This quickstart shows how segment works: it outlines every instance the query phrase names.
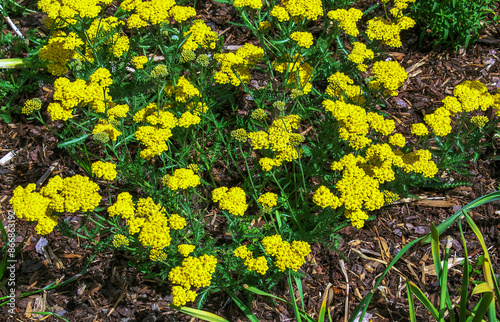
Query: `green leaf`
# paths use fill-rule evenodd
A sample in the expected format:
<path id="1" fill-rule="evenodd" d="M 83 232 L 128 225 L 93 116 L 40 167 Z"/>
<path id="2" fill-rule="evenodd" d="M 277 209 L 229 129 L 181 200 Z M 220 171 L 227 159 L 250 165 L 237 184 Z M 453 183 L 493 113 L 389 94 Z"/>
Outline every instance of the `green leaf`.
<path id="1" fill-rule="evenodd" d="M 171 307 L 176 309 L 180 312 L 206 321 L 215 322 L 229 322 L 229 321 L 219 316 L 209 312 L 192 308 L 187 307 L 175 308 L 177 307 L 171 305 Z"/>
<path id="2" fill-rule="evenodd" d="M 240 309 L 246 316 L 251 322 L 259 322 L 258 318 L 254 315 L 248 307 L 233 293 L 227 289 L 224 289 L 224 290 L 233 300 Z"/>
<path id="3" fill-rule="evenodd" d="M 83 141 L 88 137 L 90 136 L 90 134 L 86 134 L 82 136 L 77 138 L 74 138 L 58 144 L 57 147 L 60 148 L 64 148 L 67 146 L 69 146 L 79 144 Z"/>
<path id="4" fill-rule="evenodd" d="M 416 315 L 413 298 L 413 295 L 410 289 L 408 278 L 406 281 L 406 288 L 408 301 L 409 309 L 410 321 L 412 322 L 416 322 Z"/>
<path id="5" fill-rule="evenodd" d="M 439 319 L 439 313 L 435 307 L 434 307 L 430 301 L 424 294 L 416 285 L 411 282 L 407 281 L 407 285 L 409 288 L 411 293 L 413 293 L 418 300 L 422 303 L 433 317 L 437 320 Z"/>

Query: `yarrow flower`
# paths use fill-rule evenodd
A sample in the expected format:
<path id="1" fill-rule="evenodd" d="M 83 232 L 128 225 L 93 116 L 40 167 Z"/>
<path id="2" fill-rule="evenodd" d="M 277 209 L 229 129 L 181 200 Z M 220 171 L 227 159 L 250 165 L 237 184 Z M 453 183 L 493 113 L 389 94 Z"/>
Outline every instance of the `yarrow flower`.
<path id="1" fill-rule="evenodd" d="M 112 244 L 114 248 L 119 248 L 125 246 L 129 246 L 130 243 L 128 239 L 125 235 L 119 234 L 117 234 L 113 236 Z"/>
<path id="2" fill-rule="evenodd" d="M 427 135 L 429 133 L 427 127 L 422 123 L 414 123 L 416 124 L 412 124 L 411 131 L 412 134 L 419 136 Z"/>
<path id="3" fill-rule="evenodd" d="M 382 87 L 387 90 L 390 95 L 395 96 L 398 94 L 396 90 L 405 82 L 407 78 L 407 74 L 402 66 L 396 61 L 376 61 L 373 66 L 372 71 L 376 78 L 375 80 L 369 83 L 369 87 L 376 89 Z"/>
<path id="4" fill-rule="evenodd" d="M 41 109 L 42 105 L 42 103 L 40 99 L 36 98 L 35 99 L 31 99 L 25 102 L 23 107 L 21 111 L 22 113 L 27 115 L 37 111 Z"/>
<path id="5" fill-rule="evenodd" d="M 374 53 L 372 50 L 368 49 L 367 48 L 365 44 L 358 42 L 354 42 L 353 44 L 353 48 L 351 52 L 348 56 L 348 60 L 349 60 L 356 64 L 358 70 L 363 72 L 367 70 L 367 65 L 363 63 L 365 59 L 373 59 L 374 57 Z"/>
<path id="6" fill-rule="evenodd" d="M 319 206 L 323 208 L 329 207 L 334 208 L 338 208 L 341 204 L 341 203 L 338 197 L 333 194 L 328 188 L 324 186 L 320 186 L 315 193 L 313 197 L 313 202 Z"/>
<path id="7" fill-rule="evenodd" d="M 145 56 L 137 56 L 132 58 L 132 62 L 134 65 L 136 69 L 142 69 L 144 68 L 144 64 L 148 62 L 148 58 Z"/>
<path id="8" fill-rule="evenodd" d="M 183 189 L 187 189 L 189 187 L 197 187 L 200 183 L 200 179 L 198 175 L 196 175 L 192 169 L 175 169 L 173 176 L 167 175 L 162 180 L 163 185 L 167 185 L 171 190 Z"/>
<path id="9" fill-rule="evenodd" d="M 243 245 L 235 249 L 233 253 L 234 253 L 235 257 L 238 257 L 242 259 L 246 259 L 244 263 L 248 271 L 255 271 L 264 276 L 269 268 L 266 258 L 263 256 L 256 258 L 253 257 L 253 253 L 244 245 Z"/>
<path id="10" fill-rule="evenodd" d="M 212 193 L 212 200 L 219 203 L 219 208 L 225 210 L 234 215 L 243 216 L 248 207 L 246 203 L 246 196 L 245 192 L 242 188 L 236 187 L 229 188 L 225 187 L 221 187 L 213 190 Z"/>
<path id="11" fill-rule="evenodd" d="M 248 133 L 243 129 L 242 128 L 235 130 L 231 131 L 231 135 L 236 141 L 241 142 L 246 142 L 248 137 Z"/>
<path id="12" fill-rule="evenodd" d="M 117 175 L 116 168 L 116 164 L 110 162 L 106 162 L 98 161 L 92 164 L 91 169 L 92 167 L 92 172 L 98 177 L 108 181 L 111 181 L 115 179 Z"/>
<path id="13" fill-rule="evenodd" d="M 252 8 L 253 9 L 261 9 L 262 7 L 262 1 L 260 0 L 235 0 L 233 4 L 234 7 L 238 8 L 247 6 Z"/>
<path id="14" fill-rule="evenodd" d="M 185 218 L 182 217 L 177 214 L 171 214 L 168 220 L 170 228 L 176 230 L 184 229 L 186 225 L 186 221 Z"/>
<path id="15" fill-rule="evenodd" d="M 356 25 L 357 21 L 360 20 L 363 14 L 361 10 L 353 8 L 348 9 L 350 10 L 340 9 L 335 10 L 327 12 L 327 16 L 331 19 L 339 22 L 339 27 L 345 31 L 349 35 L 355 37 L 359 36 L 359 31 Z"/>
<path id="16" fill-rule="evenodd" d="M 470 119 L 472 123 L 477 125 L 480 128 L 484 127 L 487 123 L 489 120 L 487 116 L 481 115 L 483 116 L 474 116 Z"/>
<path id="17" fill-rule="evenodd" d="M 184 257 L 188 257 L 190 253 L 191 254 L 195 249 L 197 247 L 193 245 L 183 244 L 182 245 L 178 245 L 178 249 L 179 253 L 181 253 Z"/>
<path id="18" fill-rule="evenodd" d="M 102 199 L 98 193 L 100 187 L 88 178 L 77 175 L 72 177 L 62 178 L 58 176 L 51 178 L 46 186 L 41 189 L 40 192 L 35 192 L 36 184 L 28 184 L 25 189 L 19 186 L 14 189 L 12 197 L 9 202 L 12 206 L 17 218 L 24 218 L 29 221 L 37 221 L 36 232 L 43 235 L 49 234 L 57 224 L 58 216 L 52 213 L 74 212 L 79 211 L 85 212 L 94 210 L 99 204 Z"/>
<path id="19" fill-rule="evenodd" d="M 313 36 L 311 33 L 307 32 L 294 32 L 290 35 L 290 39 L 297 41 L 299 46 L 301 47 L 308 48 L 313 45 Z"/>
<path id="20" fill-rule="evenodd" d="M 277 194 L 271 192 L 267 192 L 260 196 L 257 201 L 261 204 L 265 213 L 270 213 L 273 207 L 277 205 L 278 198 Z"/>
<path id="21" fill-rule="evenodd" d="M 215 271 L 217 260 L 214 256 L 208 255 L 204 255 L 198 258 L 190 256 L 184 259 L 181 265 L 171 269 L 169 273 L 168 278 L 171 283 L 181 285 L 172 287 L 173 303 L 174 305 L 179 306 L 185 305 L 187 302 L 194 301 L 196 297 L 197 293 L 189 289 L 193 287 L 197 288 L 209 286 L 211 283 L 212 275 Z"/>
<path id="22" fill-rule="evenodd" d="M 302 241 L 294 241 L 291 243 L 282 240 L 280 235 L 266 236 L 261 242 L 262 245 L 266 253 L 274 257 L 275 257 L 275 264 L 280 272 L 287 269 L 291 269 L 296 272 L 305 262 L 305 258 L 311 251 L 310 245 L 306 242 Z"/>

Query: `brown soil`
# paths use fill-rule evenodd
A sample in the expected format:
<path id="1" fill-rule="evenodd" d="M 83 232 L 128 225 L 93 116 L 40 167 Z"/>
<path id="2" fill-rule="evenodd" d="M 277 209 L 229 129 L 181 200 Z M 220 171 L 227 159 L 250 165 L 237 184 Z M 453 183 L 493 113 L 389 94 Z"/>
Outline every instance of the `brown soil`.
<path id="1" fill-rule="evenodd" d="M 43 317 L 26 311 L 51 311 L 70 321 L 188 321 L 192 319 L 170 308 L 169 287 L 155 280 L 146 280 L 143 274 L 128 265 L 127 259 L 118 252 L 108 251 L 95 254 L 85 274 L 81 275 L 83 267 L 93 255 L 93 250 L 85 247 L 83 241 L 67 238 L 56 232 L 47 235 L 49 253 L 37 252 L 34 248 L 41 236 L 34 233 L 34 227 L 22 220 L 16 222 L 19 243 L 24 237 L 26 242 L 16 264 L 16 295 L 42 289 L 38 294 L 18 299 L 16 305 L 16 321 L 26 321 Z M 473 185 L 444 191 L 418 190 L 413 194 L 426 197 L 418 201 L 409 201 L 387 206 L 376 212 L 377 219 L 369 222 L 360 230 L 350 227 L 343 229 L 337 251 L 329 250 L 318 244 L 312 245 L 312 252 L 302 269 L 305 311 L 317 318 L 325 288 L 332 283 L 332 296 L 328 302 L 334 322 L 343 320 L 347 300 L 349 313 L 370 290 L 389 262 L 408 242 L 429 232 L 431 223 L 438 224 L 477 197 L 495 191 L 499 183 L 500 161 L 492 156 L 500 146 L 497 138 L 490 149 L 468 168 L 475 176 L 464 178 L 451 172 L 443 175 L 469 181 Z M 405 46 L 389 54 L 409 71 L 409 79 L 397 98 L 389 98 L 387 112 L 393 116 L 403 133 L 408 124 L 422 121 L 424 115 L 433 111 L 444 97 L 451 94 L 453 87 L 465 80 L 481 80 L 491 91 L 500 86 L 499 37 L 498 29 L 493 27 L 485 30 L 480 41 L 461 53 L 452 50 L 430 51 L 417 45 L 418 34 L 409 32 L 405 36 Z M 58 139 L 45 126 L 18 114 L 10 124 L 0 123 L 0 157 L 12 151 L 20 151 L 13 160 L 0 168 L 0 197 L 4 223 L 11 208 L 8 201 L 15 187 L 38 181 L 50 166 L 55 165 L 52 174 L 84 173 L 63 150 L 57 148 Z M 432 259 L 429 245 L 415 247 L 399 261 L 376 292 L 368 311 L 374 321 L 409 321 L 405 281 L 406 276 L 427 291 L 433 302 L 439 297 L 439 288 L 435 277 L 428 273 L 423 276 L 424 267 L 432 266 Z M 249 41 L 250 33 L 226 23 L 235 13 L 233 8 L 210 1 L 197 5 L 198 17 L 208 21 L 225 36 L 225 45 L 241 44 Z M 499 203 L 492 203 L 476 209 L 470 213 L 482 232 L 490 251 L 495 272 L 500 272 L 498 253 L 500 246 L 500 226 Z M 293 321 L 294 317 L 292 309 L 281 303 L 271 303 L 267 298 L 257 297 L 251 303 L 252 312 L 262 321 Z M 203 309 L 220 315 L 231 321 L 248 321 L 227 294 L 220 292 L 211 296 Z M 40 14 L 31 14 L 27 17 L 11 17 L 22 32 L 40 22 Z M 457 297 L 462 274 L 459 266 L 450 270 L 449 284 L 452 298 Z M 464 255 L 458 230 L 455 226 L 447 232 L 453 239 L 452 255 L 460 257 Z M 472 234 L 468 231 L 468 251 L 474 261 L 481 253 L 481 247 Z M 288 287 L 285 281 L 269 292 L 289 299 Z M 417 315 L 421 321 L 429 320 L 429 314 L 417 302 Z M 37 96 L 46 98 L 51 89 L 43 86 Z M 47 285 L 71 282 L 50 290 L 42 291 Z M 210 229 L 217 234 L 221 234 L 217 220 Z M 340 265 L 342 259 L 349 277 L 347 282 Z M 69 221 L 74 225 L 80 225 L 80 218 L 76 216 Z M 0 311 L 7 316 L 7 306 L 2 306 Z M 247 295 L 239 292 L 238 296 L 246 301 Z M 27 97 L 19 97 L 20 106 Z M 48 317 L 47 321 L 56 321 L 56 317 Z"/>

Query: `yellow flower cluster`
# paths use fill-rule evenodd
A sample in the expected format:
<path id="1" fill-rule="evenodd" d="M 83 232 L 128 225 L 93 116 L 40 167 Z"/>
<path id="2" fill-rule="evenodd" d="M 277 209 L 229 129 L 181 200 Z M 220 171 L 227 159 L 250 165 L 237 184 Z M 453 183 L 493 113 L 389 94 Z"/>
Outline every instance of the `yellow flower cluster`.
<path id="1" fill-rule="evenodd" d="M 172 286 L 173 305 L 178 306 L 184 306 L 186 303 L 195 301 L 197 294 L 196 292 L 185 288 L 181 286 Z"/>
<path id="2" fill-rule="evenodd" d="M 121 132 L 116 129 L 109 121 L 103 119 L 99 119 L 99 120 L 95 127 L 94 128 L 92 133 L 95 135 L 101 135 L 105 134 L 105 137 L 114 141 L 118 138 L 117 137 L 121 135 Z"/>
<path id="3" fill-rule="evenodd" d="M 262 48 L 246 43 L 243 47 L 239 48 L 235 53 L 226 53 L 214 55 L 214 59 L 221 64 L 220 70 L 214 73 L 214 80 L 220 84 L 226 84 L 230 83 L 235 86 L 241 85 L 241 82 L 246 83 L 250 81 L 250 74 L 248 69 L 253 66 L 264 56 L 264 52 Z"/>
<path id="4" fill-rule="evenodd" d="M 127 24 L 128 28 L 139 28 L 147 26 L 148 21 L 153 25 L 157 25 L 163 23 L 168 23 L 171 17 L 178 22 L 182 22 L 196 15 L 195 9 L 191 7 L 187 7 L 177 6 L 175 0 L 153 0 L 149 1 L 135 0 L 124 0 L 121 4 L 121 8 L 126 11 L 134 11 L 128 19 Z"/>
<path id="5" fill-rule="evenodd" d="M 431 160 L 432 156 L 431 151 L 421 149 L 414 152 L 411 152 L 403 156 L 404 163 L 402 169 L 407 172 L 413 171 L 411 172 L 421 173 L 424 177 L 433 178 L 438 171 L 436 164 Z"/>
<path id="6" fill-rule="evenodd" d="M 431 129 L 434 134 L 438 136 L 444 136 L 449 134 L 452 130 L 451 123 L 451 117 L 463 112 L 467 113 L 482 110 L 480 111 L 485 111 L 490 107 L 496 107 L 495 99 L 500 98 L 500 94 L 490 95 L 485 85 L 476 80 L 474 81 L 466 81 L 455 87 L 453 94 L 455 96 L 448 96 L 442 100 L 443 106 L 438 108 L 434 113 L 428 114 L 424 117 L 424 121 Z M 475 118 L 478 120 L 486 120 L 483 118 Z"/>
<path id="7" fill-rule="evenodd" d="M 180 306 L 184 305 L 188 302 L 193 301 L 196 297 L 197 293 L 189 289 L 193 287 L 197 288 L 209 286 L 211 283 L 212 275 L 215 271 L 217 260 L 214 256 L 208 255 L 204 255 L 198 258 L 190 256 L 184 259 L 181 265 L 173 268 L 169 273 L 169 281 L 175 284 L 179 284 L 180 286 L 172 286 L 173 304 L 176 306 Z"/>
<path id="8" fill-rule="evenodd" d="M 195 174 L 193 170 L 189 169 L 175 169 L 173 176 L 165 175 L 162 181 L 163 185 L 167 185 L 172 190 L 182 189 L 186 189 L 189 187 L 195 187 L 200 184 L 200 180 L 199 176 Z"/>
<path id="9" fill-rule="evenodd" d="M 403 135 L 399 133 L 395 133 L 395 134 L 389 137 L 389 143 L 394 146 L 400 147 L 404 147 L 405 143 L 406 145 L 406 140 L 404 136 Z"/>
<path id="10" fill-rule="evenodd" d="M 398 194 L 388 190 L 384 190 L 383 192 L 384 196 L 384 200 L 386 204 L 389 204 L 398 201 L 400 198 Z"/>
<path id="11" fill-rule="evenodd" d="M 138 130 L 135 133 L 136 139 L 147 147 L 140 152 L 141 157 L 146 160 L 149 160 L 154 157 L 159 155 L 164 151 L 168 151 L 168 146 L 166 142 L 172 135 L 171 129 L 178 125 L 178 121 L 174 114 L 166 110 L 170 106 L 165 106 L 159 109 L 156 103 L 150 103 L 147 107 L 140 110 L 134 115 L 133 120 L 137 123 L 148 123 L 151 125 L 145 126 L 140 126 Z"/>
<path id="12" fill-rule="evenodd" d="M 248 137 L 248 133 L 243 128 L 239 128 L 241 129 L 238 129 L 231 131 L 231 136 L 236 140 L 239 142 L 246 142 Z"/>
<path id="13" fill-rule="evenodd" d="M 288 241 L 283 241 L 280 235 L 266 236 L 261 242 L 266 253 L 274 257 L 275 257 L 275 264 L 280 272 L 289 269 L 296 271 L 305 263 L 305 258 L 311 251 L 311 247 L 307 242 L 301 241 L 294 241 L 290 244 Z"/>
<path id="14" fill-rule="evenodd" d="M 353 8 L 348 9 L 350 10 L 340 9 L 334 10 L 327 13 L 328 18 L 335 20 L 339 22 L 339 27 L 345 31 L 349 35 L 355 37 L 359 36 L 359 31 L 357 28 L 356 24 L 361 18 L 363 14 L 361 10 Z"/>
<path id="15" fill-rule="evenodd" d="M 357 104 L 362 105 L 364 104 L 365 100 L 362 96 L 363 92 L 360 86 L 354 85 L 354 81 L 348 76 L 341 72 L 337 72 L 328 77 L 328 85 L 325 91 L 326 94 L 334 98 L 338 98 L 342 101 L 345 101 L 345 98 Z"/>
<path id="16" fill-rule="evenodd" d="M 116 168 L 116 164 L 110 162 L 106 162 L 98 161 L 92 164 L 91 168 L 93 173 L 98 177 L 108 181 L 111 181 L 115 179 L 117 175 Z"/>
<path id="17" fill-rule="evenodd" d="M 93 48 L 87 47 L 83 56 L 78 54 L 74 55 L 82 61 L 87 61 L 94 62 L 94 54 L 97 47 L 101 46 L 104 48 L 115 57 L 121 57 L 129 48 L 129 38 L 123 33 L 119 33 L 119 28 L 124 25 L 124 21 L 119 21 L 118 18 L 112 16 L 106 18 L 93 20 L 91 24 L 85 33 L 87 40 L 91 43 Z"/>
<path id="18" fill-rule="evenodd" d="M 370 129 L 366 112 L 364 108 L 356 105 L 346 103 L 340 100 L 334 101 L 328 99 L 322 102 L 322 104 L 326 111 L 331 112 L 339 123 L 340 127 L 339 132 L 339 136 L 341 139 L 349 141 L 349 146 L 357 150 L 361 149 L 370 144 L 372 140 L 366 137 Z"/>
<path id="19" fill-rule="evenodd" d="M 304 94 L 308 94 L 312 89 L 312 85 L 311 83 L 314 70 L 312 66 L 307 63 L 302 63 L 304 58 L 298 54 L 295 54 L 291 60 L 288 56 L 283 57 L 287 60 L 281 63 L 277 63 L 275 60 L 274 68 L 277 72 L 288 74 L 288 79 L 287 84 L 293 86 L 294 89 L 301 90 Z"/>
<path id="20" fill-rule="evenodd" d="M 192 61 L 196 59 L 196 54 L 191 50 L 183 50 L 181 53 L 180 61 L 183 63 L 186 63 Z"/>
<path id="21" fill-rule="evenodd" d="M 263 194 L 259 197 L 257 201 L 261 204 L 265 213 L 270 213 L 273 207 L 277 205 L 278 198 L 277 194 L 270 192 L 268 192 Z"/>
<path id="22" fill-rule="evenodd" d="M 376 78 L 376 79 L 369 83 L 369 87 L 374 89 L 378 89 L 382 86 L 390 95 L 394 96 L 398 95 L 397 89 L 405 82 L 407 78 L 407 74 L 404 68 L 396 61 L 378 61 L 373 64 L 372 71 Z"/>
<path id="23" fill-rule="evenodd" d="M 265 256 L 261 256 L 257 258 L 253 258 L 253 253 L 247 249 L 247 248 L 244 244 L 233 251 L 235 256 L 245 260 L 244 264 L 248 271 L 255 271 L 261 275 L 265 275 L 269 267 Z"/>
<path id="24" fill-rule="evenodd" d="M 393 22 L 387 19 L 380 17 L 376 17 L 372 19 L 367 22 L 367 27 L 366 34 L 370 40 L 380 40 L 383 44 L 394 47 L 401 47 L 402 45 L 400 35 L 400 31 L 412 28 L 415 24 L 414 20 L 408 17 L 403 17 L 400 10 L 396 12 L 392 11 L 390 12 L 397 15 L 397 22 Z"/>
<path id="25" fill-rule="evenodd" d="M 332 193 L 330 189 L 325 186 L 321 185 L 316 191 L 313 196 L 313 202 L 317 205 L 322 207 L 323 208 L 329 207 L 334 208 L 338 208 L 341 204 L 341 202 L 339 198 Z"/>
<path id="26" fill-rule="evenodd" d="M 182 245 L 178 245 L 178 249 L 179 253 L 181 253 L 184 257 L 188 257 L 189 255 L 190 254 L 195 250 L 196 246 L 187 244 L 180 244 Z"/>
<path id="27" fill-rule="evenodd" d="M 42 105 L 42 103 L 40 99 L 36 98 L 35 99 L 31 99 L 26 101 L 21 111 L 24 114 L 28 115 L 41 109 Z"/>
<path id="28" fill-rule="evenodd" d="M 182 217 L 177 214 L 172 214 L 169 218 L 169 225 L 171 229 L 178 230 L 184 229 L 186 225 L 186 221 L 185 218 Z"/>
<path id="29" fill-rule="evenodd" d="M 253 258 L 253 253 L 247 249 L 247 248 L 244 244 L 233 251 L 235 256 L 245 260 L 244 264 L 248 271 L 255 271 L 261 275 L 265 275 L 269 267 L 265 256 L 261 256 L 257 258 Z"/>
<path id="30" fill-rule="evenodd" d="M 76 49 L 80 49 L 84 42 L 79 38 L 77 34 L 72 32 L 68 34 L 62 31 L 56 31 L 51 36 L 47 44 L 40 49 L 39 54 L 39 58 L 49 62 L 48 67 L 48 71 L 55 76 L 60 76 L 68 71 L 66 64 L 74 57 L 77 55 Z"/>
<path id="31" fill-rule="evenodd" d="M 218 34 L 215 32 L 201 20 L 196 20 L 193 24 L 188 31 L 184 33 L 184 36 L 188 38 L 182 46 L 182 50 L 189 50 L 194 51 L 199 48 L 208 49 L 215 49 L 217 38 L 218 40 Z"/>
<path id="32" fill-rule="evenodd" d="M 247 6 L 252 8 L 253 9 L 257 9 L 257 10 L 262 8 L 262 1 L 260 0 L 235 0 L 233 4 L 234 7 L 238 8 Z"/>
<path id="33" fill-rule="evenodd" d="M 176 214 L 171 215 L 168 219 L 164 208 L 154 202 L 150 197 L 146 198 L 140 198 L 135 206 L 131 195 L 127 192 L 119 194 L 115 203 L 107 209 L 108 213 L 110 217 L 119 216 L 127 220 L 129 234 L 133 235 L 139 233 L 138 238 L 142 245 L 146 247 L 150 247 L 154 249 L 161 250 L 170 245 L 171 241 L 170 233 L 170 229 L 183 229 L 186 224 L 185 219 Z M 161 255 L 158 251 L 156 255 Z"/>
<path id="34" fill-rule="evenodd" d="M 221 187 L 213 190 L 212 193 L 212 200 L 219 203 L 220 209 L 226 210 L 231 214 L 239 216 L 243 216 L 248 207 L 246 203 L 246 196 L 245 192 L 242 188 L 236 187 L 229 188 L 225 187 Z"/>
<path id="35" fill-rule="evenodd" d="M 269 113 L 265 110 L 261 108 L 258 108 L 254 110 L 251 115 L 251 118 L 255 120 L 259 120 L 261 121 L 267 118 L 268 114 Z"/>
<path id="36" fill-rule="evenodd" d="M 471 117 L 470 121 L 474 124 L 475 124 L 480 128 L 484 127 L 487 123 L 489 120 L 487 116 L 481 115 L 483 116 L 475 116 Z"/>
<path id="37" fill-rule="evenodd" d="M 129 246 L 130 242 L 126 236 L 121 234 L 117 234 L 113 236 L 112 244 L 114 248 L 119 248 L 125 246 Z"/>
<path id="38" fill-rule="evenodd" d="M 77 22 L 77 20 L 72 18 L 76 16 L 83 18 L 95 18 L 100 13 L 101 9 L 98 3 L 106 4 L 110 4 L 113 0 L 82 0 L 76 1 L 54 0 L 40 0 L 37 4 L 39 9 L 46 13 L 51 20 L 55 20 L 58 18 L 68 23 L 73 24 Z"/>
<path id="39" fill-rule="evenodd" d="M 168 75 L 168 70 L 167 66 L 163 64 L 156 65 L 150 73 L 150 77 L 153 79 L 159 79 L 163 78 Z"/>
<path id="40" fill-rule="evenodd" d="M 156 249 L 154 248 L 150 250 L 150 252 L 149 257 L 151 261 L 156 262 L 161 262 L 166 260 L 168 256 L 167 255 L 162 249 Z"/>
<path id="41" fill-rule="evenodd" d="M 94 110 L 99 113 L 105 113 L 107 104 L 110 106 L 116 106 L 109 95 L 109 87 L 112 83 L 111 74 L 106 68 L 98 68 L 90 77 L 90 81 L 87 82 L 81 79 L 78 79 L 72 82 L 67 78 L 62 77 L 57 79 L 54 83 L 54 87 L 55 91 L 53 97 L 56 102 L 50 103 L 47 109 L 52 120 L 66 120 L 73 117 L 72 112 L 75 107 L 88 105 Z M 125 117 L 127 112 L 123 113 L 125 106 L 121 105 L 116 111 L 121 110 L 110 118 Z M 102 131 L 98 131 L 93 130 L 94 134 Z M 112 135 L 115 137 L 118 135 Z"/>
<path id="42" fill-rule="evenodd" d="M 313 36 L 311 33 L 307 32 L 294 32 L 290 35 L 290 39 L 297 41 L 299 46 L 301 47 L 308 48 L 313 45 Z"/>
<path id="43" fill-rule="evenodd" d="M 41 189 L 40 192 L 35 192 L 36 184 L 28 184 L 26 188 L 19 186 L 14 189 L 12 197 L 9 202 L 13 207 L 14 212 L 18 218 L 24 218 L 29 221 L 37 221 L 36 232 L 44 235 L 50 233 L 57 224 L 57 216 L 52 212 L 75 212 L 79 210 L 85 212 L 94 210 L 100 202 L 101 198 L 97 192 L 99 189 L 98 185 L 93 182 L 89 181 L 89 178 L 77 175 L 63 179 L 58 176 L 51 178 L 46 186 Z"/>
<path id="44" fill-rule="evenodd" d="M 259 25 L 259 29 L 257 29 L 261 32 L 264 32 L 271 28 L 272 26 L 271 22 L 269 21 L 261 21 Z"/>
<path id="45" fill-rule="evenodd" d="M 185 78 L 185 76 L 181 76 L 177 81 L 177 83 L 175 86 L 170 84 L 164 87 L 164 90 L 167 95 L 175 97 L 175 101 L 183 103 L 192 98 L 196 96 L 200 96 L 200 93 L 198 89 Z"/>
<path id="46" fill-rule="evenodd" d="M 365 59 L 373 59 L 374 57 L 374 53 L 372 50 L 368 49 L 367 48 L 365 44 L 358 42 L 354 42 L 353 44 L 353 48 L 351 52 L 348 56 L 348 60 L 349 60 L 356 64 L 358 70 L 363 72 L 367 70 L 367 65 L 363 63 Z"/>
<path id="47" fill-rule="evenodd" d="M 427 127 L 422 123 L 414 123 L 416 124 L 412 124 L 411 133 L 414 135 L 421 136 L 426 135 L 429 133 Z"/>
<path id="48" fill-rule="evenodd" d="M 267 133 L 263 131 L 252 132 L 248 134 L 253 149 L 265 149 L 269 148 L 276 153 L 275 159 L 264 158 L 259 161 L 265 171 L 270 171 L 273 166 L 280 166 L 283 161 L 291 162 L 293 160 L 299 158 L 298 143 L 303 142 L 303 137 L 297 133 L 293 133 L 300 125 L 300 117 L 297 115 L 290 115 L 276 119 L 269 128 Z"/>
<path id="49" fill-rule="evenodd" d="M 288 21 L 290 17 L 294 18 L 294 21 L 299 21 L 304 18 L 310 20 L 315 20 L 319 18 L 317 17 L 323 16 L 323 8 L 321 0 L 283 0 L 281 5 L 276 6 L 271 10 L 270 15 L 276 18 L 281 22 Z"/>
<path id="50" fill-rule="evenodd" d="M 148 62 L 148 58 L 145 56 L 137 56 L 132 58 L 132 62 L 134 65 L 136 69 L 142 69 L 144 68 L 144 64 Z"/>

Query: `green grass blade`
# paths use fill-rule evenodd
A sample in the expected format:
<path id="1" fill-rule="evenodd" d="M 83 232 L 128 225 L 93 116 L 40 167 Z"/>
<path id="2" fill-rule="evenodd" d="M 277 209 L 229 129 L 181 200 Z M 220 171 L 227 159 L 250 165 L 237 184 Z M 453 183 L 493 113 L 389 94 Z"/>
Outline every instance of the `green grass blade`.
<path id="1" fill-rule="evenodd" d="M 406 283 L 406 289 L 407 293 L 408 301 L 409 308 L 410 322 L 416 322 L 416 315 L 413 298 L 413 295 L 409 286 L 409 282 L 407 278 Z"/>
<path id="2" fill-rule="evenodd" d="M 461 236 L 464 252 L 463 271 L 463 275 L 461 292 L 461 296 L 459 306 L 459 322 L 465 322 L 466 320 L 467 297 L 469 284 L 470 283 L 469 279 L 470 273 L 470 266 L 468 256 L 466 241 L 464 236 L 462 227 L 461 222 L 461 218 L 458 222 L 458 224 Z"/>
<path id="3" fill-rule="evenodd" d="M 444 317 L 446 310 L 446 303 L 449 296 L 447 287 L 448 267 L 449 249 L 451 246 L 451 241 L 448 239 L 445 249 L 444 261 L 442 270 L 441 275 L 439 279 L 441 291 L 440 289 L 439 317 L 439 321 L 444 322 Z"/>
<path id="4" fill-rule="evenodd" d="M 500 200 L 500 190 L 492 193 L 482 196 L 474 200 L 458 211 L 453 215 L 448 218 L 436 227 L 439 233 L 440 234 L 452 225 L 462 214 L 462 210 L 469 211 L 469 210 L 477 207 L 489 202 Z M 421 242 L 425 244 L 430 243 L 431 236 L 425 236 L 424 240 Z"/>
<path id="5" fill-rule="evenodd" d="M 467 222 L 472 229 L 479 241 L 484 252 L 484 256 L 485 260 L 483 263 L 483 274 L 486 282 L 491 286 L 494 291 L 495 297 L 500 301 L 500 292 L 498 284 L 495 278 L 495 274 L 491 265 L 491 262 L 488 250 L 483 237 L 479 229 L 475 223 L 465 210 L 463 213 Z"/>
<path id="6" fill-rule="evenodd" d="M 298 322 L 302 322 L 296 301 L 294 293 L 293 285 L 290 271 L 288 273 L 288 278 L 287 278 L 290 294 L 292 305 L 293 310 L 295 315 Z"/>
<path id="7" fill-rule="evenodd" d="M 439 233 L 434 224 L 432 222 L 431 224 L 431 244 L 432 256 L 434 264 L 437 277 L 440 279 L 442 270 L 440 254 L 439 237 Z"/>
<path id="8" fill-rule="evenodd" d="M 233 293 L 227 289 L 224 289 L 224 290 L 233 300 L 240 309 L 246 316 L 251 322 L 259 322 L 258 318 L 254 315 L 248 307 Z"/>
<path id="9" fill-rule="evenodd" d="M 262 291 L 261 290 L 251 286 L 244 284 L 243 287 L 247 290 L 256 294 L 273 298 L 281 301 L 290 305 L 292 304 L 286 300 L 269 293 Z"/>
<path id="10" fill-rule="evenodd" d="M 299 276 L 293 275 L 295 282 L 297 286 L 297 288 L 299 292 L 300 298 L 301 300 L 302 310 L 305 310 L 303 294 L 302 282 Z"/>
<path id="11" fill-rule="evenodd" d="M 493 302 L 494 296 L 493 292 L 485 292 L 483 296 L 478 304 L 477 309 L 474 313 L 475 314 L 473 320 L 472 318 L 472 322 L 481 322 L 488 311 L 491 303 Z"/>
<path id="12" fill-rule="evenodd" d="M 439 318 L 439 313 L 435 307 L 434 307 L 430 301 L 425 295 L 416 285 L 411 282 L 408 282 L 409 287 L 411 291 L 415 296 L 426 308 L 437 321 Z"/>
<path id="13" fill-rule="evenodd" d="M 214 322 L 229 322 L 229 321 L 221 317 L 209 312 L 192 308 L 184 307 L 180 307 L 182 308 L 175 308 L 180 312 L 201 319 L 205 321 Z"/>

